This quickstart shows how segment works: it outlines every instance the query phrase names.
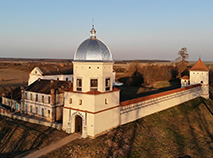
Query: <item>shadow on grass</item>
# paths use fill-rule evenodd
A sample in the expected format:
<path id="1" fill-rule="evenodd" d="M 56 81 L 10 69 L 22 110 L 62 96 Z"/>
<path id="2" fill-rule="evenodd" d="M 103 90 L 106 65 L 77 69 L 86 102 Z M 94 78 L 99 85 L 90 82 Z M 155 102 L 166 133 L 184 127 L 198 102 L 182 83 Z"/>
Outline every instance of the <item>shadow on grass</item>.
<path id="1" fill-rule="evenodd" d="M 4 127 L 1 129 L 0 134 L 0 143 L 1 141 L 0 148 L 0 157 L 22 157 L 32 151 L 38 149 L 48 142 L 49 141 L 46 141 L 51 133 L 55 131 L 56 129 L 44 127 L 40 129 L 38 124 L 37 126 L 29 124 L 30 123 L 20 121 L 12 122 L 8 120 L 3 120 L 5 123 Z M 23 128 L 19 128 L 20 126 L 25 127 Z M 5 151 L 9 151 L 7 152 L 5 154 Z M 12 145 L 11 141 L 13 141 Z"/>

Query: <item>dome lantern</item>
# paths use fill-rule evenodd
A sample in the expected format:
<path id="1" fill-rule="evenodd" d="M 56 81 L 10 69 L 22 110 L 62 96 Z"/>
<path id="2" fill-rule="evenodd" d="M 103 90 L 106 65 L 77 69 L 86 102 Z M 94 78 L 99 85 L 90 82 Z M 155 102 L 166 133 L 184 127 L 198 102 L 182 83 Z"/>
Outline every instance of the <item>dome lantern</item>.
<path id="1" fill-rule="evenodd" d="M 95 37 L 96 39 L 96 30 L 94 29 L 94 25 L 92 25 L 92 28 L 90 32 L 90 38 L 94 39 Z"/>

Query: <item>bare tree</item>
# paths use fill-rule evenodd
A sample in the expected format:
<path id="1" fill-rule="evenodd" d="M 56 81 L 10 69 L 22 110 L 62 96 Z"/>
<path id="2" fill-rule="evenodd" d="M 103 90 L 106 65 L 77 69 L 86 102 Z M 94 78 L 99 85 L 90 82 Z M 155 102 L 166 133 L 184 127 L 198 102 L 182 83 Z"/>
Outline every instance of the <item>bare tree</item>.
<path id="1" fill-rule="evenodd" d="M 187 54 L 187 49 L 188 48 L 185 47 L 181 48 L 181 49 L 178 53 L 179 57 L 175 59 L 177 60 L 175 61 L 178 61 L 177 66 L 179 75 L 178 73 L 178 77 L 181 77 L 181 73 L 186 69 L 188 65 L 188 61 L 187 60 L 189 56 L 188 52 Z"/>

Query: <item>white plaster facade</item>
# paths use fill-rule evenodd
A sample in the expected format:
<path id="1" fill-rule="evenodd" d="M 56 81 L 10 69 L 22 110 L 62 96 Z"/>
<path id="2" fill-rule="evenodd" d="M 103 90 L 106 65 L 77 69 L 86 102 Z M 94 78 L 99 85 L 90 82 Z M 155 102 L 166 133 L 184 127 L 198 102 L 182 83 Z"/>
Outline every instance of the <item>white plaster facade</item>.
<path id="1" fill-rule="evenodd" d="M 87 41 L 80 45 L 75 54 L 73 65 L 73 88 L 65 92 L 64 96 L 65 102 L 63 110 L 63 125 L 62 129 L 68 133 L 72 133 L 80 131 L 82 132 L 82 137 L 84 138 L 88 136 L 93 138 L 115 127 L 138 119 L 143 117 L 166 109 L 190 100 L 200 96 L 208 98 L 208 72 L 201 71 L 190 71 L 190 81 L 189 77 L 183 78 L 181 81 L 182 88 L 177 89 L 148 96 L 120 102 L 120 91 L 112 87 L 113 81 L 115 77 L 113 73 L 113 61 L 105 61 L 103 60 L 99 61 L 95 60 L 100 58 L 101 54 L 97 54 L 97 50 L 95 47 L 93 52 L 92 44 L 87 47 L 84 46 L 88 44 L 88 40 L 84 40 Z M 96 40 L 95 32 L 93 32 L 91 39 Z M 86 60 L 88 52 L 89 54 L 89 60 Z M 93 80 L 96 84 L 94 88 L 92 82 Z M 94 56 L 94 61 L 90 59 Z M 111 86 L 106 89 L 106 85 Z M 94 28 L 90 31 L 94 31 Z M 92 41 L 94 45 L 94 41 Z"/>
<path id="2" fill-rule="evenodd" d="M 190 71 L 190 83 L 191 85 L 199 83 L 203 86 L 201 87 L 202 89 L 201 96 L 205 98 L 209 98 L 209 71 Z"/>

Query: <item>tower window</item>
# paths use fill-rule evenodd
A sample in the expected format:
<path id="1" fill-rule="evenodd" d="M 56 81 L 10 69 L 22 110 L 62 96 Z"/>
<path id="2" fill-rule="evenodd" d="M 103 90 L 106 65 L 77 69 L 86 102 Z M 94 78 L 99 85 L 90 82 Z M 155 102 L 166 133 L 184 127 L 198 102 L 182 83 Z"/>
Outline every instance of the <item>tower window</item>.
<path id="1" fill-rule="evenodd" d="M 110 78 L 106 78 L 105 83 L 105 90 L 108 91 L 110 90 Z"/>
<path id="2" fill-rule="evenodd" d="M 201 84 L 203 84 L 203 81 L 201 81 Z"/>
<path id="3" fill-rule="evenodd" d="M 97 90 L 98 88 L 98 79 L 91 79 L 90 82 L 90 90 Z"/>
<path id="4" fill-rule="evenodd" d="M 77 79 L 77 86 L 76 84 L 77 88 L 77 91 L 82 91 L 82 79 Z"/>
<path id="5" fill-rule="evenodd" d="M 72 98 L 69 98 L 69 104 L 72 104 Z"/>

